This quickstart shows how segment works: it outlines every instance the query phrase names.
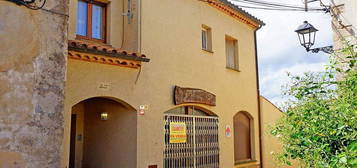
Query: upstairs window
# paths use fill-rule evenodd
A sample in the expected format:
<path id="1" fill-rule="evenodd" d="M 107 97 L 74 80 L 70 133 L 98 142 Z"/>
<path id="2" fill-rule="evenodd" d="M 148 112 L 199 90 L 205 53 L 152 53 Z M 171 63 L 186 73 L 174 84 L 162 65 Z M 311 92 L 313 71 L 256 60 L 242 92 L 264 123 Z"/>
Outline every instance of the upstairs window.
<path id="1" fill-rule="evenodd" d="M 92 40 L 101 42 L 105 42 L 106 36 L 106 12 L 107 4 L 94 1 L 80 0 L 78 1 L 77 12 L 77 24 L 76 33 L 78 38 L 83 39 Z"/>
<path id="2" fill-rule="evenodd" d="M 202 25 L 202 48 L 203 50 L 212 52 L 212 37 L 211 28 L 208 27 L 204 25 Z"/>
<path id="3" fill-rule="evenodd" d="M 237 71 L 239 70 L 238 53 L 238 43 L 236 39 L 232 38 L 233 37 L 226 36 L 226 67 L 230 69 L 237 70 Z"/>

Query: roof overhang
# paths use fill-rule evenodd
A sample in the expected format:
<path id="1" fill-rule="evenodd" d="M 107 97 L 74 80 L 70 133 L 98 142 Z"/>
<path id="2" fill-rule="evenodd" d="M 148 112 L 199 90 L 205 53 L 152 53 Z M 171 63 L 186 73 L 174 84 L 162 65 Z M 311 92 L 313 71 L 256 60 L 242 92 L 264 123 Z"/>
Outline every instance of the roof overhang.
<path id="1" fill-rule="evenodd" d="M 111 46 L 103 44 L 97 44 L 84 41 L 73 40 L 69 40 L 68 45 L 68 54 L 69 58 L 79 60 L 90 62 L 113 65 L 132 68 L 137 68 L 141 67 L 141 62 L 149 62 L 150 60 L 145 55 L 136 53 L 129 53 L 125 51 L 113 48 Z"/>
<path id="2" fill-rule="evenodd" d="M 225 13 L 254 28 L 259 28 L 265 25 L 265 23 L 259 19 L 252 15 L 247 12 L 241 8 L 227 0 L 203 0 L 203 1 L 216 8 Z"/>

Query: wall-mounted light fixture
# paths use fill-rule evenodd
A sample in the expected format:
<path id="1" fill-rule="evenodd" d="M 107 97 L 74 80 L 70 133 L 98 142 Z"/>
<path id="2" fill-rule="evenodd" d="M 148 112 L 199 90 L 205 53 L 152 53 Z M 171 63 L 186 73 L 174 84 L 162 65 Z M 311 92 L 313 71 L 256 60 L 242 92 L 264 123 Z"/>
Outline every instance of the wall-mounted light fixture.
<path id="1" fill-rule="evenodd" d="M 295 31 L 298 35 L 300 43 L 306 50 L 307 52 L 312 51 L 313 53 L 317 53 L 320 51 L 330 54 L 333 52 L 333 48 L 332 46 L 328 46 L 324 47 L 316 48 L 311 49 L 315 42 L 316 33 L 318 30 L 312 25 L 306 21 L 304 21 L 304 23 L 298 27 Z"/>
<path id="2" fill-rule="evenodd" d="M 30 9 L 35 10 L 37 10 L 43 8 L 46 2 L 46 0 L 6 0 L 8 1 L 16 3 L 18 5 L 23 5 Z"/>
<path id="3" fill-rule="evenodd" d="M 104 112 L 100 113 L 100 116 L 101 120 L 105 121 L 108 120 L 108 113 L 107 112 Z"/>

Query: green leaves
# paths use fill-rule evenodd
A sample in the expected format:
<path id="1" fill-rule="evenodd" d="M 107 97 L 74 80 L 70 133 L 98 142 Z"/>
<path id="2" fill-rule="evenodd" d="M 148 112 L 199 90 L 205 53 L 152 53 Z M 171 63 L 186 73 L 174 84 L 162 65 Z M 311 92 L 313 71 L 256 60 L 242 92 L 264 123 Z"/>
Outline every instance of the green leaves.
<path id="1" fill-rule="evenodd" d="M 349 147 L 347 147 L 349 151 L 352 151 L 357 152 L 357 140 L 354 141 L 347 146 Z"/>
<path id="2" fill-rule="evenodd" d="M 280 163 L 287 165 L 292 165 L 294 159 L 301 164 L 292 166 L 299 167 L 345 168 L 357 168 L 357 71 L 356 50 L 355 46 L 349 46 L 340 57 L 344 56 L 348 61 L 338 61 L 332 56 L 331 63 L 328 67 L 325 72 L 317 73 L 307 73 L 302 76 L 293 76 L 289 74 L 291 81 L 287 87 L 285 93 L 288 96 L 295 98 L 294 101 L 289 102 L 287 109 L 281 119 L 275 123 L 271 130 L 271 134 L 277 137 L 283 143 L 283 151 L 274 155 Z M 344 77 L 336 81 L 335 75 L 341 75 Z"/>

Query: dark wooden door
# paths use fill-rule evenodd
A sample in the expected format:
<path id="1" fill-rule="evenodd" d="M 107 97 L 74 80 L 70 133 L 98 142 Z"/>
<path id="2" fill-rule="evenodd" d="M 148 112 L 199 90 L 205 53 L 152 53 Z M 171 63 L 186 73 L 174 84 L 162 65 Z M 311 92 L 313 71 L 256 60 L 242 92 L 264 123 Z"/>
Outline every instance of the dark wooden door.
<path id="1" fill-rule="evenodd" d="M 71 119 L 71 125 L 70 146 L 70 153 L 69 168 L 75 168 L 75 151 L 76 135 L 76 116 L 77 118 L 76 114 L 72 114 Z"/>

